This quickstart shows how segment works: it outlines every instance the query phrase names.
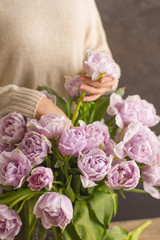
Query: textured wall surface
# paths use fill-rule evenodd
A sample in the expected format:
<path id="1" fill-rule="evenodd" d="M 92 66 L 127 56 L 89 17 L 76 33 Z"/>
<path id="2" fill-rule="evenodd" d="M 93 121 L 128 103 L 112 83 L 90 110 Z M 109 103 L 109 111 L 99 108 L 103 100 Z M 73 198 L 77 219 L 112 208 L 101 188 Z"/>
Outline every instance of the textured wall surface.
<path id="1" fill-rule="evenodd" d="M 126 92 L 126 96 L 128 95 L 139 94 L 141 97 L 154 104 L 160 116 L 160 25 L 160 0 L 96 0 L 107 35 L 108 41 L 113 54 L 114 58 L 121 68 L 122 74 L 119 87 L 125 86 L 127 87 Z M 152 217 L 160 217 L 160 200 L 155 200 L 148 195 L 132 194 L 127 193 L 127 200 L 124 200 L 119 196 L 119 212 L 115 219 L 116 220 Z M 154 128 L 160 135 L 160 124 Z"/>

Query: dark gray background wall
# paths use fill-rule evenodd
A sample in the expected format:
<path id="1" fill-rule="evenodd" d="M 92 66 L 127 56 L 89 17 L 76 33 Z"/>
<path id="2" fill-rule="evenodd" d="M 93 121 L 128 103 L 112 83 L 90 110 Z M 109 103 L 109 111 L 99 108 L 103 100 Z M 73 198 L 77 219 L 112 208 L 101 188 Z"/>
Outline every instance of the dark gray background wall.
<path id="1" fill-rule="evenodd" d="M 121 67 L 122 74 L 119 87 L 125 86 L 127 87 L 126 92 L 126 96 L 130 95 L 139 94 L 141 97 L 154 104 L 160 116 L 160 0 L 95 0 L 99 9 L 105 29 L 107 34 L 107 38 L 115 60 Z M 148 195 L 135 194 L 127 193 L 127 200 L 124 200 L 119 196 L 119 208 L 117 216 L 114 220 L 119 220 L 154 217 L 160 217 L 160 200 L 156 200 Z M 157 134 L 160 134 L 160 124 L 154 128 Z"/>

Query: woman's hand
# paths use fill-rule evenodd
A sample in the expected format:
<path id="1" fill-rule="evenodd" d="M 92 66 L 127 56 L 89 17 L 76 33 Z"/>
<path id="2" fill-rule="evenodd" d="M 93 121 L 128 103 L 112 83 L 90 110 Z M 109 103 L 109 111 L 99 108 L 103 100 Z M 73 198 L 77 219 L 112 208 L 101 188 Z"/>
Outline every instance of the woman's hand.
<path id="1" fill-rule="evenodd" d="M 38 119 L 43 115 L 45 115 L 49 113 L 55 113 L 65 117 L 65 118 L 69 120 L 68 118 L 63 111 L 59 108 L 50 100 L 46 97 L 44 96 L 39 103 L 37 108 L 35 117 Z"/>
<path id="2" fill-rule="evenodd" d="M 80 84 L 79 88 L 90 94 L 90 96 L 86 96 L 81 100 L 84 101 L 93 101 L 97 99 L 102 95 L 106 94 L 107 92 L 111 91 L 111 90 L 115 84 L 115 80 L 116 81 L 114 78 L 106 76 L 101 78 L 101 79 L 96 81 L 92 81 L 90 77 L 82 75 L 80 77 L 81 82 L 82 80 L 83 82 L 84 83 Z"/>

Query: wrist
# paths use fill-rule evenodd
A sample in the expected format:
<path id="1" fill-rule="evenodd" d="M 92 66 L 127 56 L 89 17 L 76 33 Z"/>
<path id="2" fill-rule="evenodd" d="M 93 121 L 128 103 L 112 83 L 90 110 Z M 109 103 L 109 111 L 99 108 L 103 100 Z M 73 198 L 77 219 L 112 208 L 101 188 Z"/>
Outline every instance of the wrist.
<path id="1" fill-rule="evenodd" d="M 44 96 L 39 103 L 37 107 L 36 113 L 35 117 L 38 119 L 43 115 L 45 115 L 49 113 L 53 113 L 63 116 L 68 119 L 64 112 L 58 107 L 50 100 L 46 97 Z"/>

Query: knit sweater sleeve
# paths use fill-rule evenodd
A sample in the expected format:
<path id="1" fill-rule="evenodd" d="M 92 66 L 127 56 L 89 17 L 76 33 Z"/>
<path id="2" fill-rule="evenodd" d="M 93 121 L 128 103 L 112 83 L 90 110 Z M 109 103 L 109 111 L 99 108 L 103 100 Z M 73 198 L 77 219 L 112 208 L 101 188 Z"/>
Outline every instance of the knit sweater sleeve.
<path id="1" fill-rule="evenodd" d="M 86 3 L 88 4 L 87 9 L 87 24 L 88 22 L 87 28 L 85 42 L 84 48 L 84 52 L 88 49 L 89 49 L 101 52 L 105 52 L 108 56 L 112 57 L 112 54 L 110 49 L 108 43 L 105 31 L 104 30 L 102 21 L 98 10 L 96 5 L 95 0 L 87 0 Z M 114 86 L 111 91 L 115 91 L 117 88 L 119 81 L 117 80 Z M 119 69 L 119 73 L 120 71 L 120 67 L 117 65 Z"/>
<path id="2" fill-rule="evenodd" d="M 38 91 L 26 88 L 19 87 L 16 85 L 14 85 L 10 84 L 12 85 L 7 85 L 3 87 L 0 87 L 0 116 L 2 116 L 10 112 L 16 112 L 20 113 L 26 117 L 30 117 L 33 118 L 35 117 L 36 111 L 38 104 L 40 101 L 44 96 L 44 94 Z"/>

